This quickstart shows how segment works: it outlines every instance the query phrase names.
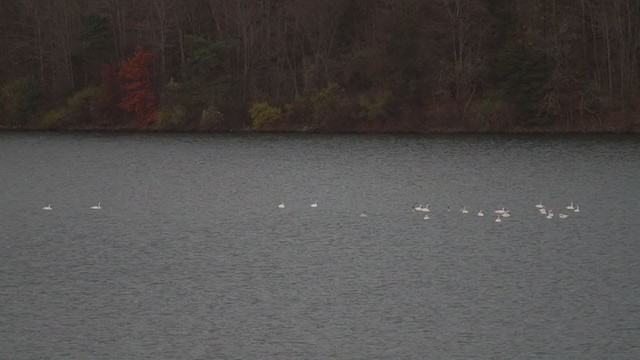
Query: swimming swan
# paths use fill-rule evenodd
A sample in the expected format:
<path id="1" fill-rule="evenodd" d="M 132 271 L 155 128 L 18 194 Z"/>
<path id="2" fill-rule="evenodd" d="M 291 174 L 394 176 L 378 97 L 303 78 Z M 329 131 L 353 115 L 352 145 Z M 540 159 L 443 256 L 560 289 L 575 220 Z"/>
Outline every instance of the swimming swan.
<path id="1" fill-rule="evenodd" d="M 504 214 L 506 211 L 504 207 L 500 208 L 502 209 L 496 210 L 495 209 L 494 213 L 499 214 Z"/>
<path id="2" fill-rule="evenodd" d="M 462 212 L 460 213 L 467 214 L 468 212 L 468 211 L 465 206 L 463 206 L 460 211 Z"/>
<path id="3" fill-rule="evenodd" d="M 564 219 L 568 217 L 568 215 L 561 213 L 560 212 L 559 217 L 560 219 Z"/>
<path id="4" fill-rule="evenodd" d="M 277 206 L 280 208 L 285 208 L 285 204 L 283 203 L 281 203 Z"/>
<path id="5" fill-rule="evenodd" d="M 429 220 L 430 218 L 428 214 L 425 214 L 425 215 L 423 219 L 425 220 Z"/>
<path id="6" fill-rule="evenodd" d="M 501 215 L 502 217 L 507 218 L 511 216 L 509 210 L 504 210 L 506 211 L 502 214 Z"/>
<path id="7" fill-rule="evenodd" d="M 566 209 L 573 210 L 575 209 L 574 204 L 572 201 L 571 204 L 568 206 L 566 206 Z"/>
<path id="8" fill-rule="evenodd" d="M 482 209 L 478 212 L 477 216 L 481 217 L 485 215 L 484 212 L 484 210 Z"/>
<path id="9" fill-rule="evenodd" d="M 318 206 L 317 202 L 315 202 L 311 204 L 310 207 L 315 208 L 319 207 Z"/>
<path id="10" fill-rule="evenodd" d="M 101 210 L 101 204 L 99 201 L 98 205 L 91 206 L 90 209 L 95 210 Z"/>
<path id="11" fill-rule="evenodd" d="M 580 211 L 578 204 L 577 206 L 576 204 L 574 211 L 575 213 L 579 213 Z"/>
<path id="12" fill-rule="evenodd" d="M 502 220 L 500 216 L 496 216 L 498 217 L 493 221 L 497 223 L 503 222 L 502 221 Z"/>
<path id="13" fill-rule="evenodd" d="M 364 218 L 368 216 L 367 215 L 365 211 L 363 211 L 360 215 L 360 217 Z"/>
<path id="14" fill-rule="evenodd" d="M 52 208 L 51 204 L 48 204 L 48 205 L 42 208 L 42 210 L 44 210 L 48 211 L 52 210 Z"/>
<path id="15" fill-rule="evenodd" d="M 540 201 L 539 204 L 535 205 L 535 207 L 541 209 L 539 208 L 544 208 L 544 206 Z"/>
<path id="16" fill-rule="evenodd" d="M 549 219 L 553 218 L 553 214 L 552 210 L 549 210 L 548 214 L 547 214 L 546 218 Z"/>

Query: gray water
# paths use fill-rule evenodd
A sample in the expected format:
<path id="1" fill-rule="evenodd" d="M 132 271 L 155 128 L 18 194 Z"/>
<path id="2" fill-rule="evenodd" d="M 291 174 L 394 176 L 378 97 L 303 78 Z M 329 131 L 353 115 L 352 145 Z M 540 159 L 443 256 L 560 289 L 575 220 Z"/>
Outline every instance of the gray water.
<path id="1" fill-rule="evenodd" d="M 225 135 L 77 135 L 0 133 L 0 359 L 284 359 L 289 358 L 392 359 L 640 359 L 640 143 L 638 137 L 375 136 Z M 534 205 L 541 201 L 557 214 L 552 220 L 539 215 Z M 506 206 L 513 216 L 495 224 L 493 210 Z M 410 209 L 419 203 L 431 205 L 430 221 Z M 564 209 L 572 200 L 580 206 L 580 214 Z M 482 219 L 474 214 L 482 207 L 489 214 Z M 88 209 L 102 201 L 102 211 Z M 560 211 L 570 215 L 565 220 L 556 217 Z M 457 212 L 464 204 L 471 214 Z M 50 202 L 54 211 L 40 210 Z"/>

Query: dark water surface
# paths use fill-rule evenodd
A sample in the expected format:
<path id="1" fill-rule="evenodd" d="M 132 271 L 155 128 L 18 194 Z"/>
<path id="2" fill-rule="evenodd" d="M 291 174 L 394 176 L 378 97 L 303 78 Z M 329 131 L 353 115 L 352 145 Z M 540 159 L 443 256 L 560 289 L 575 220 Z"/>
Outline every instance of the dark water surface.
<path id="1" fill-rule="evenodd" d="M 638 137 L 363 136 L 231 135 L 81 135 L 0 133 L 0 358 L 5 359 L 277 359 L 294 358 L 395 359 L 640 359 L 640 141 Z M 542 217 L 533 206 L 540 201 L 556 211 L 553 220 Z M 493 211 L 504 205 L 513 215 L 497 225 Z M 430 221 L 410 209 L 420 203 L 431 205 Z M 581 207 L 578 215 L 563 208 L 573 200 Z M 483 218 L 475 216 L 480 207 L 489 213 Z M 102 211 L 88 209 L 102 201 Z M 464 204 L 471 214 L 456 212 Z M 40 210 L 50 202 L 54 211 Z M 571 216 L 559 220 L 559 211 Z"/>

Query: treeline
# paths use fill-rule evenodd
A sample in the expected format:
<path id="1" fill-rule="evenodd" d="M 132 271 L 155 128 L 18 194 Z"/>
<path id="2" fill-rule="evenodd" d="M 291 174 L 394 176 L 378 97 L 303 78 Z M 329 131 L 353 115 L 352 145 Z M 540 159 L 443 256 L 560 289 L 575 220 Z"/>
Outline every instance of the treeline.
<path id="1" fill-rule="evenodd" d="M 196 130 L 250 129 L 346 131 L 636 131 L 640 130 L 640 0 L 123 0 L 0 0 L 0 126 L 7 128 L 126 128 Z"/>

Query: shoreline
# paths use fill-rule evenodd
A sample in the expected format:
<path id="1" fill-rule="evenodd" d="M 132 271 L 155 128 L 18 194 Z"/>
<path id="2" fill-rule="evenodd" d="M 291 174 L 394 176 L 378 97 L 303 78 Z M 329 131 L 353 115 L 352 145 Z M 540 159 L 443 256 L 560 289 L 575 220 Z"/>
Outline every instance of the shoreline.
<path id="1" fill-rule="evenodd" d="M 542 128 L 516 128 L 505 130 L 478 130 L 458 128 L 435 128 L 424 130 L 380 129 L 356 130 L 306 129 L 159 129 L 153 128 L 143 129 L 132 127 L 76 127 L 49 129 L 45 129 L 25 127 L 10 127 L 0 126 L 0 132 L 8 133 L 15 132 L 54 133 L 103 133 L 126 134 L 290 134 L 349 135 L 631 135 L 640 134 L 640 127 L 623 129 L 615 128 L 573 129 L 574 130 Z"/>

